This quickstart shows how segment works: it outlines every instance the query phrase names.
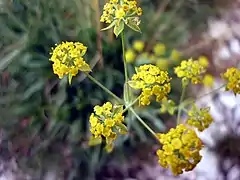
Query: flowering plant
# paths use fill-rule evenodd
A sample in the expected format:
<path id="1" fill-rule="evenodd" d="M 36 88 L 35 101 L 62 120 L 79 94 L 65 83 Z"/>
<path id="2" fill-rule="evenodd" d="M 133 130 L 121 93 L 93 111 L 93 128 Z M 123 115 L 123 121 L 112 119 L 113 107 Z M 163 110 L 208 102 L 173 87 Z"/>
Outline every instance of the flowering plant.
<path id="1" fill-rule="evenodd" d="M 61 78 L 68 74 L 69 84 L 72 80 L 72 77 L 77 75 L 79 71 L 83 73 L 92 81 L 115 99 L 117 103 L 113 102 L 107 102 L 102 105 L 98 105 L 94 107 L 94 112 L 89 117 L 91 137 L 89 137 L 89 145 L 96 145 L 104 143 L 107 152 L 111 152 L 114 148 L 114 144 L 119 135 L 124 135 L 128 133 L 127 123 L 125 120 L 124 113 L 132 114 L 156 139 L 158 143 L 162 144 L 162 148 L 157 151 L 159 159 L 159 164 L 165 168 L 170 168 L 175 176 L 193 169 L 201 159 L 200 150 L 204 146 L 194 130 L 196 127 L 199 131 L 203 131 L 214 121 L 209 113 L 209 107 L 199 108 L 194 104 L 195 100 L 189 99 L 185 99 L 185 94 L 187 87 L 191 84 L 195 85 L 204 82 L 206 68 L 206 64 L 201 59 L 195 60 L 191 59 L 182 61 L 180 65 L 174 68 L 175 75 L 182 80 L 182 93 L 178 105 L 167 97 L 171 91 L 171 78 L 166 70 L 161 70 L 161 65 L 145 64 L 135 68 L 135 73 L 130 79 L 127 67 L 127 59 L 134 53 L 125 52 L 125 36 L 124 38 L 125 25 L 136 31 L 141 32 L 139 18 L 142 14 L 142 9 L 137 6 L 136 0 L 111 0 L 105 6 L 100 21 L 111 25 L 102 30 L 107 30 L 112 28 L 116 37 L 121 36 L 125 81 L 124 88 L 124 97 L 120 98 L 104 86 L 92 76 L 90 75 L 91 69 L 89 65 L 84 61 L 83 57 L 88 48 L 79 42 L 64 42 L 58 45 L 52 50 L 50 61 L 53 61 L 53 72 Z M 176 120 L 177 126 L 165 134 L 157 133 L 138 115 L 134 108 L 135 103 L 139 102 L 139 106 L 148 106 L 153 100 L 161 104 L 161 109 L 169 112 L 173 115 L 177 110 L 177 116 Z M 226 86 L 226 90 L 231 90 L 236 94 L 240 93 L 240 69 L 232 68 L 222 75 L 228 84 L 220 87 L 221 88 Z M 163 44 L 157 44 L 154 49 L 155 55 L 161 55 L 165 50 Z M 181 112 L 186 112 L 189 117 L 185 123 L 181 118 Z M 144 46 L 140 43 L 135 46 L 136 50 L 141 51 Z M 132 95 L 133 92 L 141 93 L 134 99 Z M 175 51 L 172 56 L 179 56 Z M 192 106 L 191 110 L 186 109 L 190 106 Z"/>

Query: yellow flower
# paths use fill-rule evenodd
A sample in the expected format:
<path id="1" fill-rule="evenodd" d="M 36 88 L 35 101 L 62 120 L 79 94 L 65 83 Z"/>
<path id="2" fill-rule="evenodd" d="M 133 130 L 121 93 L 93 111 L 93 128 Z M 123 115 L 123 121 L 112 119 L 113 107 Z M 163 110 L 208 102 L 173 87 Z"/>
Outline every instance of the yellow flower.
<path id="1" fill-rule="evenodd" d="M 136 53 L 131 49 L 128 49 L 126 52 L 126 62 L 129 63 L 135 62 L 134 61 L 136 57 Z"/>
<path id="2" fill-rule="evenodd" d="M 189 171 L 193 169 L 200 162 L 201 158 L 200 151 L 203 146 L 201 141 L 193 130 L 189 128 L 182 124 L 180 124 L 174 129 L 172 128 L 168 133 L 164 134 L 157 134 L 157 138 L 158 137 L 161 144 L 163 144 L 163 145 L 162 149 L 157 150 L 157 155 L 159 159 L 159 163 L 162 167 L 166 168 L 170 168 L 174 175 L 178 175 L 184 172 L 185 171 Z"/>
<path id="3" fill-rule="evenodd" d="M 205 68 L 209 66 L 209 62 L 208 58 L 204 56 L 200 56 L 198 60 L 200 64 L 201 65 Z"/>
<path id="4" fill-rule="evenodd" d="M 209 87 L 213 87 L 214 81 L 214 77 L 210 74 L 206 74 L 203 78 L 203 82 L 204 86 Z"/>
<path id="5" fill-rule="evenodd" d="M 159 56 L 160 55 L 164 55 L 166 51 L 166 49 L 165 45 L 161 43 L 157 43 L 154 47 L 153 50 L 154 54 Z"/>
<path id="6" fill-rule="evenodd" d="M 171 79 L 166 71 L 162 71 L 156 66 L 149 64 L 145 65 L 143 65 L 137 68 L 136 69 L 136 74 L 133 75 L 131 81 L 128 82 L 131 87 L 135 89 L 141 89 L 142 91 L 141 95 L 140 96 L 140 104 L 143 105 L 149 105 L 150 103 L 150 99 L 153 95 L 156 97 L 156 101 L 160 102 L 163 98 L 167 96 L 171 89 L 170 82 Z"/>
<path id="7" fill-rule="evenodd" d="M 201 108 L 199 109 L 195 106 L 197 105 L 193 105 L 192 109 L 188 112 L 188 117 L 189 115 L 187 122 L 188 125 L 195 127 L 200 131 L 202 131 L 209 127 L 209 126 L 213 121 L 213 119 L 209 113 L 210 109 L 209 107 L 205 108 Z"/>
<path id="8" fill-rule="evenodd" d="M 133 47 L 134 49 L 139 52 L 142 52 L 144 48 L 144 42 L 139 40 L 135 41 L 134 40 Z"/>
<path id="9" fill-rule="evenodd" d="M 168 60 L 164 58 L 158 58 L 156 64 L 156 66 L 160 68 L 162 70 L 167 70 L 168 68 Z"/>
<path id="10" fill-rule="evenodd" d="M 123 112 L 123 106 L 119 105 L 117 105 L 113 106 L 110 102 L 107 102 L 101 106 L 98 106 L 98 105 L 94 107 L 94 113 L 91 114 L 90 119 L 90 132 L 92 133 L 92 137 L 90 139 L 89 145 L 94 145 L 98 144 L 102 142 L 102 139 L 105 139 L 106 143 L 106 145 L 105 149 L 109 152 L 113 149 L 113 142 L 117 137 L 117 132 L 120 134 L 125 134 L 127 133 L 127 129 L 125 125 L 123 123 L 124 119 Z"/>
<path id="11" fill-rule="evenodd" d="M 232 90 L 236 96 L 236 94 L 240 94 L 240 70 L 236 68 L 232 67 L 232 68 L 227 69 L 227 71 L 222 75 L 225 80 L 227 81 L 226 90 Z"/>
<path id="12" fill-rule="evenodd" d="M 114 26 L 117 27 L 121 26 L 120 27 L 115 29 L 116 31 L 120 29 L 121 31 L 123 30 L 122 25 L 124 26 L 125 23 L 127 25 L 131 28 L 136 31 L 140 31 L 140 28 L 137 26 L 140 24 L 140 20 L 138 19 L 142 14 L 142 10 L 141 8 L 137 6 L 137 4 L 136 0 L 110 0 L 109 2 L 104 5 L 103 12 L 100 18 L 100 22 L 104 22 L 110 24 L 108 27 L 103 29 L 104 30 L 110 29 L 110 28 Z M 117 32 L 116 35 L 117 36 L 122 32 Z"/>
<path id="13" fill-rule="evenodd" d="M 174 51 L 173 49 L 170 55 L 170 59 L 176 61 L 180 60 L 181 54 L 180 52 L 174 49 Z"/>
<path id="14" fill-rule="evenodd" d="M 202 77 L 203 73 L 207 70 L 197 61 L 192 61 L 194 60 L 190 59 L 187 61 L 185 60 L 181 62 L 180 66 L 177 66 L 174 70 L 176 74 L 179 78 L 184 78 L 182 79 L 183 81 L 188 80 L 186 81 L 191 80 L 192 84 L 197 84 L 201 82 L 202 82 Z"/>
<path id="15" fill-rule="evenodd" d="M 115 17 L 118 19 L 123 19 L 124 18 L 126 14 L 123 8 L 119 8 L 121 9 L 116 9 L 115 13 Z"/>
<path id="16" fill-rule="evenodd" d="M 86 63 L 82 57 L 86 53 L 87 49 L 88 48 L 81 43 L 77 42 L 63 42 L 60 44 L 56 45 L 56 46 L 50 54 L 52 54 L 51 55 L 50 61 L 54 62 L 53 63 L 53 69 L 54 73 L 58 75 L 61 80 L 65 74 L 69 76 L 69 83 L 71 83 L 72 77 L 77 75 L 78 71 L 88 72 L 92 70 L 91 69 L 90 66 Z"/>

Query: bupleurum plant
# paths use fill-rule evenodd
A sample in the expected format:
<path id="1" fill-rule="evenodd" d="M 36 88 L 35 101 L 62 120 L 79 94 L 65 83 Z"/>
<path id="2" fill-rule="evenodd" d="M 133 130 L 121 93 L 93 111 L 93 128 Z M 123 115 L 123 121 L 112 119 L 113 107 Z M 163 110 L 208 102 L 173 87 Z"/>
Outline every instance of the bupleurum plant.
<path id="1" fill-rule="evenodd" d="M 79 42 L 63 42 L 57 45 L 52 51 L 50 61 L 53 61 L 53 72 L 58 75 L 60 79 L 67 75 L 71 84 L 72 77 L 76 76 L 79 72 L 85 73 L 86 76 L 116 100 L 117 104 L 111 102 L 107 102 L 102 105 L 98 105 L 94 107 L 89 119 L 91 136 L 89 139 L 89 145 L 96 145 L 104 143 L 107 152 L 111 152 L 114 148 L 114 143 L 119 134 L 123 135 L 128 133 L 127 124 L 124 119 L 124 112 L 132 113 L 136 118 L 156 139 L 163 147 L 157 150 L 157 155 L 159 158 L 159 163 L 162 167 L 171 169 L 174 175 L 178 175 L 186 171 L 191 171 L 200 162 L 201 158 L 200 152 L 203 146 L 202 142 L 195 132 L 195 129 L 202 131 L 209 127 L 213 120 L 209 112 L 210 108 L 206 107 L 198 108 L 192 99 L 184 99 L 186 88 L 191 84 L 193 85 L 208 82 L 210 85 L 214 78 L 209 77 L 205 78 L 208 61 L 203 56 L 197 60 L 191 59 L 182 61 L 179 66 L 175 67 L 174 71 L 178 78 L 180 78 L 182 83 L 182 93 L 178 104 L 168 98 L 171 88 L 171 78 L 167 72 L 160 67 L 150 63 L 135 68 L 136 73 L 130 79 L 128 74 L 127 65 L 127 59 L 136 57 L 135 53 L 132 49 L 125 53 L 125 41 L 124 37 L 125 25 L 136 31 L 140 32 L 140 17 L 142 14 L 142 9 L 137 6 L 136 0 L 110 0 L 105 6 L 100 21 L 110 24 L 105 30 L 113 28 L 114 33 L 117 37 L 121 35 L 125 81 L 124 88 L 124 98 L 120 98 L 105 87 L 90 74 L 91 70 L 90 66 L 84 61 L 83 56 L 88 48 Z M 146 107 L 153 101 L 157 101 L 162 112 L 167 112 L 173 115 L 177 112 L 176 124 L 176 128 L 172 128 L 166 133 L 157 133 L 152 130 L 136 112 L 133 107 L 138 101 L 140 106 Z M 240 94 L 240 70 L 234 67 L 227 70 L 222 76 L 227 83 L 212 91 L 214 92 L 224 87 L 228 90 L 232 90 L 236 94 Z M 156 56 L 160 56 L 164 54 L 166 49 L 163 44 L 159 43 L 154 46 L 153 52 Z M 138 52 L 142 52 L 144 48 L 144 43 L 138 40 L 132 48 Z M 133 90 L 141 94 L 135 99 L 129 98 Z M 180 55 L 179 51 L 175 51 L 171 54 L 172 58 L 179 59 Z M 188 117 L 185 123 L 181 118 L 181 112 L 186 112 Z M 190 110 L 186 108 L 192 106 Z"/>

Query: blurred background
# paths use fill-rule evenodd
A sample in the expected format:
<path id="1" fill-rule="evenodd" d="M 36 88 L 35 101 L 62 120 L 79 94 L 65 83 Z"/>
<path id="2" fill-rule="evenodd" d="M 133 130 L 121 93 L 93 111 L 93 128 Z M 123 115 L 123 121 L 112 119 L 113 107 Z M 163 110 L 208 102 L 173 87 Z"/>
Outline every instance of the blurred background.
<path id="1" fill-rule="evenodd" d="M 137 180 L 206 179 L 213 180 L 223 179 L 240 180 L 240 98 L 224 91 L 220 91 L 198 101 L 198 105 L 209 105 L 215 121 L 208 130 L 199 134 L 206 146 L 203 151 L 203 159 L 194 171 L 175 177 L 167 170 L 163 169 L 158 165 L 155 152 L 159 145 L 145 129 L 134 118 L 129 125 L 129 134 L 117 140 L 115 149 L 111 154 L 107 154 L 101 146 L 88 147 L 89 129 L 88 117 L 94 106 L 113 99 L 109 96 L 80 73 L 69 86 L 66 79 L 60 80 L 53 74 L 49 54 L 54 44 L 64 41 L 79 41 L 85 44 L 88 48 L 86 59 L 93 69 L 93 76 L 116 94 L 122 98 L 124 78 L 120 39 L 116 39 L 111 30 L 102 32 L 100 30 L 104 25 L 99 22 L 103 6 L 108 0 L 0 0 L 0 152 L 0 180 L 19 180 Z M 146 63 L 152 63 L 169 72 L 173 76 L 172 85 L 171 99 L 178 102 L 180 94 L 180 82 L 173 74 L 173 67 L 177 66 L 182 60 L 192 57 L 200 60 L 208 66 L 208 74 L 204 78 L 203 85 L 188 88 L 188 96 L 195 96 L 206 93 L 222 85 L 219 74 L 232 66 L 239 67 L 240 57 L 240 0 L 138 0 L 139 5 L 143 8 L 143 15 L 141 19 L 141 25 L 142 35 L 126 29 L 127 56 L 129 72 L 133 73 L 134 67 Z M 164 132 L 175 126 L 176 116 L 174 110 L 170 116 L 159 104 L 153 104 L 149 107 L 141 108 L 136 106 L 136 110 L 143 119 L 157 132 Z"/>

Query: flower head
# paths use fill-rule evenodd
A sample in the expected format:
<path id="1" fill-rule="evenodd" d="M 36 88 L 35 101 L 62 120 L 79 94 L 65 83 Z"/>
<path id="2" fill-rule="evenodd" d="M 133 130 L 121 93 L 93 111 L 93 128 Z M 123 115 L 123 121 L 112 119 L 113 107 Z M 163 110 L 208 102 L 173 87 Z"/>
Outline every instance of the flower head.
<path id="1" fill-rule="evenodd" d="M 203 82 L 204 86 L 209 87 L 213 87 L 214 83 L 214 77 L 210 74 L 206 74 L 203 78 Z"/>
<path id="2" fill-rule="evenodd" d="M 123 106 L 119 105 L 114 106 L 109 102 L 107 102 L 101 106 L 95 106 L 94 109 L 94 113 L 91 114 L 90 119 L 90 132 L 92 133 L 92 137 L 89 143 L 90 144 L 97 141 L 98 139 L 98 143 L 93 143 L 93 144 L 97 144 L 102 142 L 102 139 L 105 139 L 106 143 L 105 149 L 109 152 L 111 152 L 113 148 L 113 142 L 117 137 L 118 133 L 122 134 L 126 134 L 127 133 L 127 129 L 125 125 L 123 123 L 124 119 L 123 112 Z"/>
<path id="3" fill-rule="evenodd" d="M 51 57 L 50 59 L 53 63 L 53 69 L 54 73 L 58 75 L 61 80 L 65 74 L 69 76 L 69 83 L 71 83 L 71 81 L 72 77 L 77 75 L 78 71 L 88 72 L 92 70 L 91 69 L 89 65 L 84 61 L 83 56 L 86 52 L 88 48 L 81 43 L 77 42 L 63 42 L 60 44 L 56 45 L 56 46 L 51 53 Z"/>
<path id="4" fill-rule="evenodd" d="M 154 96 L 156 97 L 156 101 L 160 102 L 163 98 L 167 96 L 171 89 L 170 82 L 171 79 L 166 71 L 162 71 L 156 66 L 150 64 L 144 65 L 143 65 L 137 68 L 136 69 L 136 74 L 133 75 L 131 81 L 129 81 L 129 84 L 132 88 L 137 89 L 141 89 L 140 102 L 141 105 L 149 105 L 150 103 L 150 99 L 153 95 Z"/>
<path id="5" fill-rule="evenodd" d="M 136 31 L 140 31 L 140 29 L 138 26 L 140 23 L 139 17 L 142 15 L 142 10 L 141 8 L 137 6 L 137 1 L 135 0 L 110 0 L 109 2 L 105 4 L 103 10 L 103 14 L 101 15 L 100 22 L 104 22 L 110 24 L 108 27 L 102 30 L 106 30 L 114 26 L 114 32 L 117 37 L 120 34 L 124 27 L 124 24 L 128 25 L 131 28 Z"/>
<path id="6" fill-rule="evenodd" d="M 201 160 L 201 156 L 199 152 L 203 146 L 201 141 L 196 134 L 194 130 L 188 128 L 182 124 L 180 124 L 174 129 L 170 129 L 169 133 L 163 134 L 158 134 L 159 139 L 160 143 L 162 143 L 163 144 L 162 149 L 157 150 L 157 154 L 159 158 L 159 164 L 165 168 L 169 167 L 172 171 L 174 175 L 178 175 L 183 173 L 185 171 L 189 171 L 193 169 L 200 161 Z"/>
<path id="7" fill-rule="evenodd" d="M 159 56 L 160 55 L 164 55 L 166 52 L 166 46 L 162 43 L 158 43 L 154 46 L 153 50 L 154 54 Z"/>
<path id="8" fill-rule="evenodd" d="M 137 41 L 134 41 L 133 46 L 134 49 L 138 52 L 142 52 L 144 48 L 144 42 L 139 40 L 135 40 Z"/>
<path id="9" fill-rule="evenodd" d="M 135 58 L 136 58 L 136 54 L 134 50 L 130 49 L 127 49 L 126 53 L 125 57 L 126 55 L 126 61 L 127 63 L 131 63 L 134 62 Z"/>
<path id="10" fill-rule="evenodd" d="M 202 131 L 209 127 L 209 126 L 213 121 L 213 119 L 209 112 L 210 108 L 209 107 L 203 108 L 198 109 L 195 104 L 190 111 L 188 113 L 188 117 L 187 124 L 191 126 L 195 127 L 200 131 Z"/>
<path id="11" fill-rule="evenodd" d="M 236 96 L 236 94 L 240 94 L 240 70 L 236 68 L 233 67 L 228 69 L 227 70 L 223 75 L 223 78 L 227 81 L 226 90 L 232 90 Z"/>
<path id="12" fill-rule="evenodd" d="M 202 81 L 202 77 L 203 73 L 207 70 L 198 62 L 200 61 L 194 61 L 191 59 L 187 61 L 185 60 L 181 62 L 180 66 L 178 66 L 175 68 L 175 72 L 180 79 L 181 77 L 183 81 L 188 80 L 186 81 L 191 80 L 192 84 L 197 84 L 201 82 Z"/>

